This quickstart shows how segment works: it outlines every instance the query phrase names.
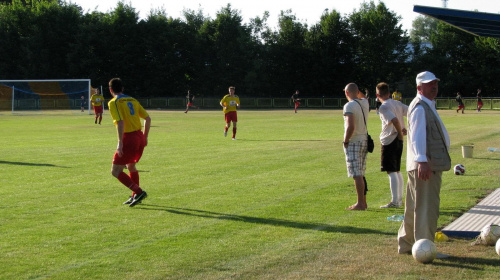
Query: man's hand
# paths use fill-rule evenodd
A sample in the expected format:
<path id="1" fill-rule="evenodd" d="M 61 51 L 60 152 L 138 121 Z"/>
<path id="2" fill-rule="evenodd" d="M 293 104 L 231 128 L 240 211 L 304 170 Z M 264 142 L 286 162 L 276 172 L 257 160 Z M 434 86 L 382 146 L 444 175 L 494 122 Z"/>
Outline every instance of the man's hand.
<path id="1" fill-rule="evenodd" d="M 432 174 L 432 171 L 428 162 L 418 162 L 418 178 L 424 181 L 429 180 Z"/>
<path id="2" fill-rule="evenodd" d="M 117 152 L 118 156 L 122 157 L 123 153 L 123 143 L 121 142 L 119 142 L 117 146 Z"/>

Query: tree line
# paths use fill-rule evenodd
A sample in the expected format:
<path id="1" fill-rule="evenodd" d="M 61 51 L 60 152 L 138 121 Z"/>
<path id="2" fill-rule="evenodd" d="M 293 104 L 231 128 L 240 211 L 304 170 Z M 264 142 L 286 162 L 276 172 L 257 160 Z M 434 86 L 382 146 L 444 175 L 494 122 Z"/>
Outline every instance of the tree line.
<path id="1" fill-rule="evenodd" d="M 218 97 L 226 93 L 228 86 L 236 86 L 238 95 L 250 97 L 289 97 L 297 89 L 306 97 L 342 97 L 345 84 L 355 82 L 362 88 L 374 89 L 377 83 L 383 81 L 401 89 L 407 97 L 415 94 L 415 75 L 422 70 L 432 71 L 441 79 L 439 96 L 452 96 L 461 90 L 467 97 L 480 86 L 485 96 L 499 95 L 500 85 L 498 69 L 500 45 L 498 39 L 477 37 L 441 23 L 421 17 L 416 20 L 410 36 L 402 27 L 399 16 L 387 8 L 383 2 L 365 2 L 350 14 L 343 15 L 335 10 L 325 9 L 317 23 L 309 25 L 298 20 L 291 10 L 281 11 L 276 29 L 269 26 L 269 12 L 251 19 L 244 25 L 240 11 L 233 9 L 229 3 L 217 12 L 215 18 L 206 17 L 201 10 L 183 10 L 183 19 L 170 17 L 164 9 L 153 9 L 143 20 L 131 5 L 119 1 L 114 9 L 106 13 L 96 11 L 86 12 L 76 4 L 58 0 L 0 0 L 0 79 L 67 79 L 90 78 L 94 86 L 106 85 L 111 77 L 121 77 L 124 81 L 127 93 L 139 97 L 184 97 L 188 89 L 202 97 Z"/>

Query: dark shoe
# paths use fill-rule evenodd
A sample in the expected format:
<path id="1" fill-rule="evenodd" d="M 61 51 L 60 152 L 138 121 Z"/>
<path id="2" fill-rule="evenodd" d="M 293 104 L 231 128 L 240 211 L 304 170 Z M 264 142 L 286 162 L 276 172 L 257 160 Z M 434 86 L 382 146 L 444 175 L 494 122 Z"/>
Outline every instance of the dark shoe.
<path id="1" fill-rule="evenodd" d="M 147 193 L 144 191 L 140 194 L 135 194 L 133 201 L 129 204 L 129 207 L 132 207 L 142 202 L 142 200 L 146 198 L 147 197 Z"/>
<path id="2" fill-rule="evenodd" d="M 125 204 L 123 205 L 130 204 L 132 203 L 134 199 L 133 196 L 130 196 L 128 200 L 122 203 Z"/>

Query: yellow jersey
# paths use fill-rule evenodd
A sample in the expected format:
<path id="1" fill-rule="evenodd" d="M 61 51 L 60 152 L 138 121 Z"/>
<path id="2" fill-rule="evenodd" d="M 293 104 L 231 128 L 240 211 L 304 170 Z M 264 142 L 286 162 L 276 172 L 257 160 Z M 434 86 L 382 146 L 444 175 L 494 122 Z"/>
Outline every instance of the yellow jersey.
<path id="1" fill-rule="evenodd" d="M 396 93 L 395 91 L 392 95 L 392 99 L 396 100 L 397 101 L 401 101 L 402 99 L 402 95 L 401 93 L 396 91 Z"/>
<path id="2" fill-rule="evenodd" d="M 104 97 L 101 95 L 99 95 L 95 94 L 91 96 L 91 102 L 93 106 L 101 106 L 104 101 Z"/>
<path id="3" fill-rule="evenodd" d="M 141 118 L 145 119 L 149 116 L 145 109 L 142 106 L 136 99 L 126 95 L 120 95 L 115 97 L 109 101 L 108 106 L 115 126 L 119 121 L 123 121 L 124 125 L 124 133 L 134 132 L 142 129 Z"/>
<path id="4" fill-rule="evenodd" d="M 220 102 L 222 105 L 226 107 L 226 109 L 223 108 L 223 112 L 226 113 L 234 111 L 237 111 L 237 105 L 241 104 L 240 103 L 239 97 L 236 95 L 235 95 L 232 97 L 228 94 L 223 97 L 223 98 Z"/>

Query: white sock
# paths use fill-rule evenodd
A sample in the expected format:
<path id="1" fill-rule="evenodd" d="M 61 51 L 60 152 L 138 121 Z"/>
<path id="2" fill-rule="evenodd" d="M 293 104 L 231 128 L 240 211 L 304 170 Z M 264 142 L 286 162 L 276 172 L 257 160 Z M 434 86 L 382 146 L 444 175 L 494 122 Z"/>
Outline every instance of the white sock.
<path id="1" fill-rule="evenodd" d="M 394 204 L 398 204 L 398 186 L 399 184 L 398 179 L 397 172 L 393 172 L 388 174 L 390 183 L 391 194 L 392 198 L 391 202 Z"/>
<path id="2" fill-rule="evenodd" d="M 398 179 L 398 188 L 397 192 L 398 194 L 397 199 L 398 205 L 402 205 L 403 203 L 403 198 L 404 182 L 403 177 L 401 173 L 402 172 L 396 172 Z"/>

